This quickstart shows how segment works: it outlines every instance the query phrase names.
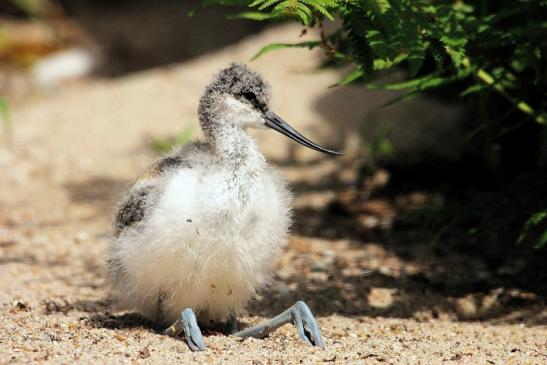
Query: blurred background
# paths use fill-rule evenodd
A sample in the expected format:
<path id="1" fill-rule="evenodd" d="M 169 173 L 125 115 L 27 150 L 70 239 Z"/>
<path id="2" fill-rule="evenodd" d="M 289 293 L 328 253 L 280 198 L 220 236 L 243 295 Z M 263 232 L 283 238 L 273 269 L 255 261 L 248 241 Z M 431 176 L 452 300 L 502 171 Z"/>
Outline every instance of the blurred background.
<path id="1" fill-rule="evenodd" d="M 227 45 L 264 27 L 256 22 L 226 19 L 229 10 L 220 8 L 206 8 L 199 18 L 187 16 L 196 5 L 195 1 L 172 1 L 164 0 L 154 3 L 147 1 L 82 1 L 8 0 L 1 3 L 2 19 L 2 54 L 3 74 L 2 93 L 18 91 L 23 93 L 24 85 L 32 81 L 44 82 L 43 77 L 55 78 L 53 71 L 61 72 L 54 68 L 47 75 L 47 70 L 39 71 L 53 59 L 65 59 L 66 64 L 58 63 L 58 69 L 73 69 L 74 76 L 90 75 L 108 77 L 114 77 L 149 68 L 177 63 Z"/>
<path id="2" fill-rule="evenodd" d="M 269 316 L 298 299 L 305 299 L 321 318 L 328 337 L 348 338 L 347 331 L 338 332 L 336 314 L 349 320 L 344 326 L 359 334 L 365 318 L 394 320 L 390 326 L 405 326 L 408 319 L 419 322 L 440 321 L 451 331 L 473 331 L 466 324 L 478 321 L 488 326 L 523 325 L 522 338 L 541 339 L 547 320 L 545 301 L 547 294 L 547 200 L 545 108 L 545 23 L 514 31 L 515 37 L 530 39 L 532 53 L 490 35 L 485 41 L 470 31 L 478 10 L 499 17 L 488 26 L 512 37 L 515 25 L 536 10 L 529 4 L 506 15 L 507 5 L 485 1 L 482 7 L 452 1 L 453 11 L 469 18 L 466 42 L 457 43 L 458 30 L 450 29 L 454 42 L 435 47 L 437 40 L 432 35 L 416 62 L 398 41 L 393 58 L 372 34 L 352 39 L 356 25 L 347 16 L 358 9 L 336 7 L 337 2 L 319 1 L 329 16 L 310 5 L 309 18 L 278 17 L 271 5 L 249 13 L 248 1 L 202 1 L 207 6 L 188 16 L 201 2 L 179 0 L 0 0 L 0 272 L 15 279 L 3 283 L 0 301 L 6 306 L 8 326 L 21 326 L 37 311 L 99 338 L 109 332 L 147 326 L 137 317 L 114 314 L 105 291 L 102 255 L 108 243 L 112 212 L 124 189 L 145 166 L 174 146 L 200 137 L 196 111 L 199 97 L 214 73 L 231 62 L 246 62 L 272 83 L 275 110 L 307 136 L 346 154 L 338 159 L 321 156 L 267 131 L 253 131 L 267 157 L 280 168 L 296 192 L 295 219 L 291 239 L 277 265 L 275 284 L 250 304 L 250 316 Z M 72 359 L 83 354 L 68 348 L 58 359 Z M 509 345 L 514 333 L 490 342 Z M 95 350 L 107 354 L 115 344 L 102 344 Z M 268 44 L 277 44 L 255 60 L 250 60 Z M 467 58 L 457 59 L 459 47 L 466 47 Z M 435 17 L 440 22 L 449 18 L 438 8 Z M 14 347 L 25 338 L 18 335 L 8 341 Z M 37 345 L 47 347 L 45 339 L 33 338 Z M 69 335 L 61 330 L 54 334 L 62 339 Z M 441 334 L 438 341 L 453 341 Z M 381 42 L 389 43 L 389 31 Z M 370 15 L 363 11 L 356 20 Z"/>

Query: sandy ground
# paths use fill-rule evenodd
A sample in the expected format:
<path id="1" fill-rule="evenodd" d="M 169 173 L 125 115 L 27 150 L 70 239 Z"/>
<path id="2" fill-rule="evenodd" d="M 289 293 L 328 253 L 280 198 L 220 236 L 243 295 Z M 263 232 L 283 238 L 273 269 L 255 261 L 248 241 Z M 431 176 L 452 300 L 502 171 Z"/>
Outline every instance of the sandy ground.
<path id="1" fill-rule="evenodd" d="M 317 316 L 326 342 L 326 349 L 311 348 L 299 341 L 292 326 L 285 326 L 266 339 L 240 341 L 213 331 L 205 331 L 208 352 L 192 354 L 182 340 L 163 337 L 136 314 L 117 312 L 109 300 L 104 281 L 104 253 L 110 230 L 112 208 L 123 190 L 144 166 L 156 157 L 150 146 L 153 139 L 174 135 L 190 127 L 197 133 L 196 107 L 199 96 L 211 74 L 231 61 L 247 61 L 261 45 L 274 41 L 298 40 L 299 28 L 282 27 L 253 36 L 236 45 L 177 66 L 140 73 L 118 79 L 84 82 L 29 98 L 13 106 L 14 135 L 11 147 L 0 145 L 0 352 L 0 363 L 279 363 L 508 364 L 547 364 L 547 312 L 542 294 L 509 285 L 503 277 L 519 271 L 518 262 L 493 272 L 478 258 L 455 255 L 444 258 L 434 254 L 426 241 L 411 235 L 381 239 L 358 232 L 347 221 L 355 217 L 324 211 L 343 194 L 337 188 L 355 179 L 353 166 L 355 138 L 348 131 L 362 117 L 370 114 L 391 95 L 367 92 L 358 88 L 326 89 L 341 76 L 333 70 L 315 71 L 316 54 L 297 50 L 282 51 L 252 63 L 273 83 L 275 110 L 313 138 L 349 151 L 343 160 L 319 159 L 314 153 L 295 146 L 274 133 L 256 133 L 266 154 L 280 165 L 297 192 L 295 233 L 277 263 L 276 281 L 249 304 L 248 314 L 241 318 L 242 325 L 256 323 L 283 310 L 297 299 L 305 299 Z M 371 201 L 365 208 L 366 214 L 358 216 L 368 228 L 393 218 L 382 202 Z"/>

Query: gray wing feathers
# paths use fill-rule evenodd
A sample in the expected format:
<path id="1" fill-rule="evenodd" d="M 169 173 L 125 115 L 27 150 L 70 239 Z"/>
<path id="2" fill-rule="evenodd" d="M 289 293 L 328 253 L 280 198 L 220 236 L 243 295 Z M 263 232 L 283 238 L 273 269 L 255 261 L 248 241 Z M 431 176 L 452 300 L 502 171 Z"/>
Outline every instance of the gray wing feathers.
<path id="1" fill-rule="evenodd" d="M 133 189 L 123 198 L 119 204 L 115 219 L 114 230 L 114 236 L 117 237 L 125 229 L 133 226 L 138 223 L 143 219 L 150 204 L 151 193 L 155 190 L 153 185 L 146 185 L 137 189 Z"/>
<path id="2" fill-rule="evenodd" d="M 122 199 L 118 205 L 114 227 L 114 237 L 117 237 L 126 229 L 134 226 L 143 220 L 150 209 L 158 199 L 161 192 L 161 176 L 168 172 L 182 168 L 192 168 L 192 163 L 191 156 L 195 156 L 201 153 L 208 151 L 208 145 L 204 143 L 189 143 L 177 149 L 170 154 L 152 163 L 138 179 L 136 183 Z"/>

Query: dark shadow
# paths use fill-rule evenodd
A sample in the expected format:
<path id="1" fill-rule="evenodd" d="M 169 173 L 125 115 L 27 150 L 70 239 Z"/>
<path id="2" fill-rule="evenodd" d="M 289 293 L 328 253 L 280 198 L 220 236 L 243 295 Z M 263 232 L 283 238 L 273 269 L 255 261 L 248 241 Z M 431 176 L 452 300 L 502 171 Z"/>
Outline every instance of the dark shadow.
<path id="1" fill-rule="evenodd" d="M 500 287 L 502 283 L 478 278 L 456 282 L 449 275 L 432 278 L 422 273 L 397 277 L 386 275 L 377 271 L 367 272 L 354 276 L 346 276 L 337 270 L 328 271 L 326 279 L 317 280 L 313 275 L 296 275 L 283 279 L 277 278 L 275 286 L 263 292 L 264 295 L 252 301 L 248 308 L 250 314 L 271 317 L 281 312 L 299 300 L 304 300 L 318 317 L 336 314 L 349 317 L 356 316 L 402 318 L 412 318 L 419 321 L 425 321 L 443 316 L 452 320 L 469 321 L 491 321 L 496 324 L 509 324 L 524 323 L 531 326 L 542 326 L 547 324 L 547 313 L 544 300 L 540 296 L 528 294 Z M 388 296 L 384 303 L 372 303 L 369 298 L 377 294 Z M 470 305 L 474 306 L 466 313 L 460 309 Z"/>
<path id="2" fill-rule="evenodd" d="M 336 263 L 315 273 L 309 266 L 294 267 L 294 274 L 277 278 L 265 294 L 252 302 L 248 308 L 251 314 L 270 317 L 284 310 L 298 300 L 305 300 L 319 317 L 331 315 L 410 318 L 422 320 L 444 316 L 457 320 L 487 320 L 493 323 L 525 323 L 529 325 L 546 325 L 545 300 L 547 296 L 547 281 L 541 272 L 535 272 L 527 267 L 517 267 L 514 272 L 504 273 L 499 270 L 507 266 L 512 269 L 512 258 L 492 266 L 480 256 L 442 249 L 430 244 L 435 232 L 396 227 L 368 229 L 359 224 L 358 215 L 364 212 L 370 215 L 377 214 L 365 206 L 358 212 L 348 210 L 347 206 L 335 200 L 324 207 L 303 206 L 295 210 L 294 233 L 313 243 L 313 237 L 327 239 L 334 244 L 339 239 L 352 242 L 350 247 L 356 254 L 367 251 L 369 245 L 364 242 L 376 242 L 386 256 L 378 258 L 368 256 L 347 258 L 358 268 L 357 273 L 346 272 L 347 264 Z M 73 182 L 66 185 L 69 196 L 75 204 L 93 204 L 110 210 L 127 184 L 123 181 L 101 177 L 97 177 L 83 182 Z M 136 314 L 111 314 L 109 302 L 80 302 L 59 307 L 58 311 L 75 310 L 90 313 L 90 325 L 108 328 L 144 327 L 157 329 L 152 324 Z M 318 184 L 296 181 L 294 185 L 297 193 L 330 190 L 339 195 L 354 187 L 350 184 L 344 184 L 335 173 Z M 416 272 L 397 275 L 369 269 L 369 260 L 385 260 L 393 256 L 407 264 L 414 264 L 421 269 Z M 460 314 L 459 299 L 475 307 L 471 314 Z M 369 300 L 379 293 L 389 297 L 384 306 Z M 86 281 L 79 284 L 68 278 L 61 278 L 74 285 L 88 285 Z M 392 191 L 387 190 L 382 198 L 392 200 Z M 20 260 L 33 260 L 27 257 Z"/>
<path id="3" fill-rule="evenodd" d="M 129 329 L 140 328 L 156 331 L 159 329 L 154 324 L 137 313 L 112 314 L 108 312 L 103 313 L 98 313 L 91 316 L 89 322 L 92 327 L 110 329 Z"/>
<path id="4" fill-rule="evenodd" d="M 315 192 L 334 191 L 338 189 L 346 188 L 351 187 L 352 183 L 343 182 L 335 177 L 328 177 L 316 182 L 304 181 L 296 181 L 290 183 L 291 190 L 296 193 L 305 192 Z"/>
<path id="5" fill-rule="evenodd" d="M 356 252 L 368 252 L 369 246 L 366 242 L 375 242 L 385 253 L 385 257 L 358 256 L 347 258 L 359 269 L 355 272 L 347 272 L 344 262 L 333 264 L 316 272 L 305 265 L 295 267 L 291 275 L 276 278 L 272 287 L 250 303 L 248 309 L 250 314 L 270 317 L 281 312 L 298 300 L 305 300 L 319 317 L 337 314 L 350 317 L 389 317 L 425 320 L 442 316 L 455 320 L 472 321 L 487 320 L 494 324 L 523 323 L 530 325 L 547 325 L 545 299 L 547 295 L 547 279 L 544 274 L 524 266 L 513 269 L 512 258 L 492 266 L 479 255 L 445 250 L 430 244 L 436 232 L 396 227 L 366 229 L 359 221 L 358 216 L 364 213 L 373 216 L 377 213 L 365 205 L 357 211 L 349 210 L 347 205 L 336 199 L 324 207 L 302 206 L 296 209 L 293 233 L 313 243 L 312 237 L 327 239 L 335 245 L 337 239 L 352 242 L 350 248 Z M 93 204 L 110 210 L 128 182 L 101 177 L 97 177 L 81 182 L 73 182 L 65 185 L 72 201 L 77 204 Z M 90 325 L 103 328 L 157 328 L 137 314 L 112 314 L 109 302 L 81 302 L 59 306 L 58 311 L 78 310 L 89 313 Z M 354 183 L 344 183 L 335 172 L 319 179 L 317 184 L 307 181 L 295 181 L 293 185 L 296 193 L 332 191 L 339 196 L 355 188 Z M 378 269 L 369 270 L 369 260 L 384 260 L 393 256 L 407 264 L 413 264 L 421 269 L 410 273 L 391 274 Z M 392 205 L 396 191 L 386 189 L 377 193 L 376 199 L 384 199 Z M 310 169 L 321 164 L 322 159 L 301 164 L 284 161 L 287 166 L 301 166 Z M 460 313 L 465 305 L 473 307 L 470 313 Z M 351 168 L 340 163 L 340 170 Z M 514 272 L 502 272 L 508 268 Z M 531 267 L 539 267 L 537 262 Z"/>
<path id="6" fill-rule="evenodd" d="M 289 277 L 277 278 L 274 285 L 249 306 L 250 313 L 270 317 L 284 310 L 298 300 L 305 300 L 319 317 L 331 315 L 410 318 L 425 320 L 442 316 L 461 321 L 489 321 L 495 324 L 524 323 L 528 325 L 547 325 L 547 310 L 545 304 L 547 296 L 547 277 L 540 268 L 546 264 L 541 255 L 523 260 L 510 255 L 501 261 L 494 262 L 475 250 L 465 251 L 433 244 L 437 232 L 418 226 L 408 226 L 400 223 L 398 215 L 402 214 L 395 201 L 417 190 L 438 188 L 443 176 L 416 177 L 393 170 L 391 178 L 396 182 L 369 191 L 357 182 L 343 184 L 335 172 L 328 176 L 314 178 L 317 184 L 306 181 L 292 181 L 296 194 L 332 190 L 338 197 L 323 207 L 300 205 L 296 208 L 292 232 L 308 241 L 313 237 L 328 240 L 351 240 L 356 251 L 366 251 L 367 242 L 375 242 L 386 252 L 409 264 L 417 264 L 421 269 L 414 274 L 387 275 L 377 270 L 367 271 L 367 261 L 375 258 L 363 257 L 362 275 L 347 275 L 344 265 L 329 268 L 316 274 L 310 271 L 310 266 L 294 267 L 295 273 Z M 360 220 L 363 215 L 375 217 L 381 220 L 383 215 L 374 209 L 374 202 L 383 201 L 395 214 L 395 221 L 388 226 L 371 228 L 364 227 Z M 390 303 L 383 307 L 369 303 L 368 297 L 375 291 L 390 292 Z M 345 202 L 340 197 L 362 191 L 368 195 Z M 340 171 L 351 167 L 340 164 Z M 315 161 L 314 165 L 319 166 L 322 161 Z"/>
<path id="7" fill-rule="evenodd" d="M 62 259 L 53 259 L 49 258 L 45 260 L 41 260 L 31 253 L 29 253 L 14 255 L 8 253 L 0 257 L 0 265 L 16 263 L 21 264 L 33 266 L 37 265 L 47 267 L 59 266 L 66 265 L 66 260 Z"/>
<path id="8" fill-rule="evenodd" d="M 70 312 L 82 312 L 87 314 L 84 318 L 86 319 L 89 326 L 96 328 L 101 328 L 113 330 L 128 329 L 140 329 L 149 330 L 161 334 L 165 327 L 147 319 L 138 313 L 131 312 L 117 313 L 112 313 L 113 303 L 109 300 L 80 300 L 73 303 L 67 301 L 53 300 L 48 300 L 42 302 L 42 312 L 46 315 L 59 313 L 66 314 Z M 207 325 L 200 324 L 204 336 L 207 336 L 220 333 L 226 333 L 225 323 L 211 323 Z"/>
<path id="9" fill-rule="evenodd" d="M 82 300 L 72 303 L 66 300 L 47 300 L 42 303 L 43 307 L 43 313 L 47 315 L 57 313 L 61 313 L 65 314 L 69 312 L 76 311 L 80 312 L 93 313 L 103 312 L 108 310 L 111 304 L 108 300 Z"/>
<path id="10" fill-rule="evenodd" d="M 136 313 L 129 313 L 115 314 L 111 313 L 112 302 L 105 300 L 82 300 L 71 303 L 67 301 L 56 301 L 50 300 L 43 303 L 43 313 L 47 315 L 56 313 L 81 312 L 87 313 L 90 317 L 87 317 L 89 325 L 96 328 L 117 329 L 129 329 L 133 328 L 156 329 L 153 323 Z"/>
<path id="11" fill-rule="evenodd" d="M 264 23 L 245 20 L 227 19 L 227 15 L 237 13 L 240 8 L 216 6 L 205 8 L 192 17 L 187 16 L 189 12 L 197 5 L 198 1 L 164 0 L 153 1 L 139 0 L 121 0 L 117 1 L 95 0 L 60 0 L 63 9 L 69 17 L 80 25 L 98 48 L 99 53 L 103 59 L 97 73 L 104 76 L 116 76 L 149 68 L 181 62 L 228 45 L 256 32 L 264 27 Z"/>
<path id="12" fill-rule="evenodd" d="M 346 140 L 353 138 L 363 139 L 359 147 L 364 150 L 385 126 L 392 131 L 393 141 L 400 149 L 396 155 L 381 162 L 389 166 L 390 179 L 388 184 L 368 190 L 362 184 L 366 179 L 352 183 L 342 183 L 335 172 L 327 176 L 317 177 L 314 171 L 325 159 L 300 162 L 289 159 L 273 162 L 283 167 L 302 167 L 308 169 L 313 181 L 305 179 L 291 183 L 296 194 L 332 191 L 337 197 L 322 207 L 297 205 L 292 232 L 307 239 L 313 237 L 329 240 L 335 239 L 350 240 L 361 243 L 373 241 L 392 254 L 405 261 L 418 264 L 422 269 L 413 275 L 389 276 L 377 271 L 361 276 L 348 276 L 341 273 L 343 267 L 319 273 L 328 278 L 320 281 L 303 266 L 299 273 L 282 279 L 262 297 L 251 304 L 249 312 L 269 317 L 285 309 L 299 299 L 305 299 L 320 317 L 336 313 L 347 316 L 383 316 L 404 318 L 447 314 L 458 320 L 488 320 L 494 323 L 524 323 L 532 325 L 546 325 L 547 275 L 543 269 L 547 263 L 543 255 L 532 252 L 527 257 L 512 254 L 493 260 L 478 247 L 459 250 L 452 246 L 433 243 L 438 232 L 419 225 L 407 225 L 401 218 L 404 212 L 397 201 L 416 192 L 431 192 L 442 196 L 446 184 L 462 187 L 458 193 L 465 197 L 470 178 L 490 185 L 484 167 L 468 159 L 462 143 L 466 132 L 461 129 L 461 121 L 465 116 L 462 110 L 438 100 L 431 101 L 418 98 L 408 103 L 399 103 L 386 108 L 379 107 L 395 97 L 397 93 L 369 90 L 360 85 L 329 89 L 313 106 L 328 122 L 323 127 L 331 132 L 330 145 L 344 146 Z M 363 216 L 382 219 L 382 215 L 366 204 L 372 199 L 383 202 L 391 209 L 394 216 L 390 224 L 371 228 L 362 224 Z M 394 289 L 392 303 L 384 309 L 372 306 L 367 300 L 372 288 Z M 365 196 L 344 202 L 343 195 L 363 193 Z M 469 313 L 460 313 L 465 305 L 475 308 Z M 350 167 L 340 163 L 339 173 Z M 477 262 L 476 268 L 469 266 L 467 262 Z"/>
<path id="13" fill-rule="evenodd" d="M 254 301 L 250 307 L 251 313 L 269 317 L 285 309 L 297 300 L 305 300 L 318 316 L 327 316 L 335 313 L 346 316 L 372 316 L 424 319 L 447 315 L 456 320 L 488 320 L 494 323 L 525 323 L 529 325 L 547 325 L 547 313 L 545 302 L 547 295 L 547 278 L 545 272 L 536 268 L 545 267 L 545 261 L 541 256 L 528 258 L 524 261 L 511 256 L 501 261 L 493 262 L 473 250 L 468 252 L 432 244 L 437 232 L 414 226 L 408 227 L 397 224 L 384 227 L 367 228 L 359 221 L 364 214 L 382 219 L 381 214 L 367 208 L 367 203 L 359 203 L 363 206 L 349 211 L 347 205 L 336 200 L 321 208 L 305 206 L 296 209 L 292 232 L 307 239 L 314 237 L 327 240 L 351 240 L 356 250 L 364 250 L 367 242 L 376 242 L 388 253 L 409 264 L 417 264 L 421 269 L 417 273 L 392 276 L 375 271 L 356 276 L 344 274 L 344 266 L 329 268 L 318 275 L 324 280 L 317 280 L 313 273 L 303 275 L 310 267 L 296 267 L 297 274 L 281 279 L 261 299 Z M 384 308 L 372 307 L 367 299 L 373 288 L 393 289 L 392 303 Z M 385 200 L 387 205 L 393 205 L 394 196 L 405 194 L 388 189 L 375 196 L 374 200 Z M 348 185 L 340 184 L 333 179 L 333 184 L 329 186 L 339 196 L 351 189 Z M 305 192 L 325 190 L 325 186 L 303 185 L 295 190 Z M 469 313 L 463 313 L 460 307 L 473 306 Z M 363 257 L 362 271 L 366 272 L 367 257 Z"/>
<path id="14" fill-rule="evenodd" d="M 92 205 L 97 208 L 97 214 L 107 212 L 110 214 L 114 211 L 115 204 L 121 197 L 123 193 L 128 186 L 130 182 L 125 180 L 111 178 L 98 176 L 98 177 L 89 178 L 82 181 L 74 181 L 66 183 L 64 186 L 71 201 L 76 204 Z"/>
<path id="15" fill-rule="evenodd" d="M 374 239 L 375 235 L 373 230 L 363 228 L 362 226 L 355 222 L 354 217 L 350 215 L 342 209 L 336 204 L 332 204 L 323 208 L 316 208 L 310 207 L 298 208 L 294 210 L 294 221 L 291 230 L 294 234 L 309 237 L 319 237 L 325 239 L 358 239 L 366 241 Z"/>

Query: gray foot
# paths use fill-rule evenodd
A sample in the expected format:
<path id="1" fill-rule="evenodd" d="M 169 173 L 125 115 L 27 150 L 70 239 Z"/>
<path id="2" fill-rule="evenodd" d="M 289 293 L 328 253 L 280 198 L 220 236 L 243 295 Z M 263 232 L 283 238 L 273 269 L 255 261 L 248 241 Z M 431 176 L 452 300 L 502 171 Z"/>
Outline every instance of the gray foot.
<path id="1" fill-rule="evenodd" d="M 317 346 L 323 349 L 324 345 L 322 340 L 320 330 L 312 313 L 308 306 L 302 301 L 298 301 L 291 307 L 282 313 L 268 321 L 236 333 L 233 335 L 244 338 L 248 337 L 263 338 L 278 328 L 288 323 L 292 323 L 296 327 L 299 337 L 311 346 Z"/>
<path id="2" fill-rule="evenodd" d="M 192 309 L 188 308 L 182 311 L 181 316 L 177 321 L 163 332 L 166 335 L 172 336 L 176 336 L 183 332 L 185 336 L 186 341 L 192 351 L 205 351 L 206 347 L 201 331 L 197 323 L 196 317 Z"/>

